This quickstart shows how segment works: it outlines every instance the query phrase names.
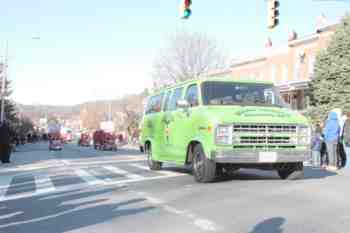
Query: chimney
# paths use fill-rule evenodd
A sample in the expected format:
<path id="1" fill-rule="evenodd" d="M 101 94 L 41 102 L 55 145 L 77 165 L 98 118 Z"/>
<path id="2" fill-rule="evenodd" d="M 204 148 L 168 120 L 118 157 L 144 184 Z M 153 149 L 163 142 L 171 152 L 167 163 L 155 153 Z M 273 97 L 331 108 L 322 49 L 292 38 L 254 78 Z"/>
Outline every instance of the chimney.
<path id="1" fill-rule="evenodd" d="M 270 37 L 268 37 L 266 43 L 265 44 L 265 48 L 269 48 L 272 47 L 272 41 Z"/>
<path id="2" fill-rule="evenodd" d="M 289 34 L 288 39 L 288 41 L 292 41 L 297 39 L 298 36 L 296 32 L 294 31 L 296 30 L 292 30 Z"/>
<path id="3" fill-rule="evenodd" d="M 324 13 L 321 14 L 321 15 L 317 17 L 316 22 L 316 33 L 322 32 L 321 31 L 321 29 L 327 26 L 327 19 Z"/>

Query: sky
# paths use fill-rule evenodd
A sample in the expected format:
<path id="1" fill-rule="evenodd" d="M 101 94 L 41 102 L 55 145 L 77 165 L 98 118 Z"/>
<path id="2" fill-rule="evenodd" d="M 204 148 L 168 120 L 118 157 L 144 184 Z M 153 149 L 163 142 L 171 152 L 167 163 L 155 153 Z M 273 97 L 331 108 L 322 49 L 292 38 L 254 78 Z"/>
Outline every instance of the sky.
<path id="1" fill-rule="evenodd" d="M 267 0 L 249 0 L 241 1 L 231 0 L 209 1 L 192 0 L 192 15 L 189 20 L 181 20 L 179 16 L 179 0 L 124 1 L 118 0 L 87 1 L 77 0 L 13 0 L 9 1 L 1 0 L 0 39 L 0 54 L 4 56 L 6 40 L 8 42 L 9 64 L 9 78 L 12 82 L 13 92 L 12 99 L 23 104 L 71 105 L 98 99 L 114 99 L 126 94 L 138 93 L 152 86 L 152 68 L 157 51 L 165 45 L 168 37 L 177 31 L 182 30 L 205 33 L 219 44 L 232 59 L 254 54 L 263 47 L 267 37 L 271 37 L 274 45 L 286 43 L 289 31 L 294 30 L 300 35 L 312 34 L 315 30 L 316 18 L 323 13 L 329 22 L 337 22 L 350 8 L 350 0 L 280 0 L 280 25 L 272 32 L 267 29 Z"/>

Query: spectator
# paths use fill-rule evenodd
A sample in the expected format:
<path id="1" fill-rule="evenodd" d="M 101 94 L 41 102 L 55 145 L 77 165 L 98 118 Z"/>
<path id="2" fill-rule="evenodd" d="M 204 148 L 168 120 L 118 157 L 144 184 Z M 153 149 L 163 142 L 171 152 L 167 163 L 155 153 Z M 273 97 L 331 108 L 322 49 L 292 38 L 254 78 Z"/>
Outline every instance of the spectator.
<path id="1" fill-rule="evenodd" d="M 339 141 L 340 131 L 340 126 L 338 117 L 336 112 L 332 111 L 331 111 L 328 116 L 323 133 L 324 133 L 324 139 L 326 143 L 326 145 L 328 156 L 328 163 L 327 170 L 334 171 L 338 170 L 337 169 L 337 162 L 338 158 L 337 153 L 337 146 Z"/>
<path id="2" fill-rule="evenodd" d="M 322 129 L 320 124 L 318 123 L 316 126 L 312 139 L 312 143 L 311 147 L 312 151 L 312 165 L 316 167 L 321 165 L 321 154 L 322 136 Z"/>
<path id="3" fill-rule="evenodd" d="M 1 159 L 2 163 L 10 163 L 11 145 L 11 141 L 10 137 L 11 133 L 10 129 L 6 122 L 3 122 L 0 127 L 0 151 Z"/>
<path id="4" fill-rule="evenodd" d="M 348 119 L 346 114 L 341 117 L 342 126 L 341 124 L 340 139 L 338 145 L 338 157 L 339 155 L 338 166 L 340 168 L 342 168 L 346 166 L 347 156 L 345 150 L 345 146 L 343 142 L 343 136 L 345 123 L 347 120 Z"/>
<path id="5" fill-rule="evenodd" d="M 346 113 L 347 118 L 344 125 L 343 132 L 343 143 L 345 151 L 346 157 L 349 157 L 350 155 L 350 111 Z M 343 165 L 346 166 L 346 164 Z"/>

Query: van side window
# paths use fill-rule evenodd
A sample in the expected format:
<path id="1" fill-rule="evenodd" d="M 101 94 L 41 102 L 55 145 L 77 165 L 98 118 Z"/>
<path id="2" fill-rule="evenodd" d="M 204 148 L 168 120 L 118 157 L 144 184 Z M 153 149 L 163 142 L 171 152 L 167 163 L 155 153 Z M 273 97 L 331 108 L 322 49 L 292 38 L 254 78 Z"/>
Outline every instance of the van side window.
<path id="1" fill-rule="evenodd" d="M 171 111 L 176 110 L 177 106 L 176 105 L 178 100 L 180 100 L 182 96 L 183 87 L 175 89 L 169 103 L 169 105 L 167 109 L 167 110 Z"/>
<path id="2" fill-rule="evenodd" d="M 146 115 L 150 113 L 151 113 L 152 106 L 152 102 L 154 99 L 153 95 L 152 97 L 150 97 L 148 98 L 146 107 L 145 112 Z"/>
<path id="3" fill-rule="evenodd" d="M 185 98 L 188 102 L 190 105 L 190 107 L 194 107 L 199 105 L 198 96 L 198 91 L 197 84 L 196 84 L 189 86 L 187 89 L 186 93 Z"/>
<path id="4" fill-rule="evenodd" d="M 168 91 L 165 98 L 163 109 L 163 111 L 167 111 L 168 109 L 171 95 L 171 91 Z"/>
<path id="5" fill-rule="evenodd" d="M 161 106 L 164 94 L 159 94 L 161 95 L 153 96 L 148 100 L 148 101 L 145 113 L 147 114 L 159 112 L 161 111 Z"/>

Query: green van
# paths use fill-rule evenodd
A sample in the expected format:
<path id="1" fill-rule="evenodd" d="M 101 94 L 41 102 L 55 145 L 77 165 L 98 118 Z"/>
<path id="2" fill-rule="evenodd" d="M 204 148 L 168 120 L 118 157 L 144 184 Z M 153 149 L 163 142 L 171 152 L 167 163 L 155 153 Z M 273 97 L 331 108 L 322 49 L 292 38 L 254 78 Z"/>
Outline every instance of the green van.
<path id="1" fill-rule="evenodd" d="M 148 164 L 151 170 L 160 170 L 163 162 L 174 162 L 180 165 L 188 165 L 192 167 L 195 180 L 199 182 L 209 182 L 214 180 L 217 175 L 233 172 L 241 168 L 251 168 L 276 170 L 282 179 L 294 179 L 303 177 L 303 162 L 309 158 L 310 152 L 311 131 L 309 123 L 305 117 L 300 114 L 289 109 L 281 98 L 277 89 L 270 82 L 234 80 L 233 78 L 203 78 L 184 82 L 168 88 L 163 89 L 149 96 L 142 123 L 141 132 L 141 143 L 148 158 Z"/>

